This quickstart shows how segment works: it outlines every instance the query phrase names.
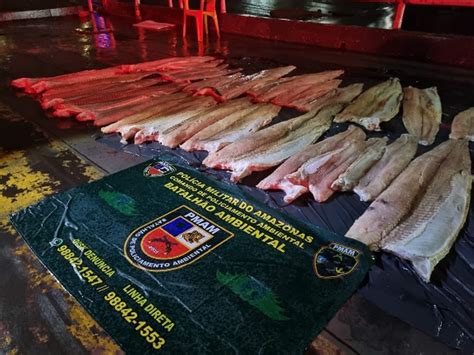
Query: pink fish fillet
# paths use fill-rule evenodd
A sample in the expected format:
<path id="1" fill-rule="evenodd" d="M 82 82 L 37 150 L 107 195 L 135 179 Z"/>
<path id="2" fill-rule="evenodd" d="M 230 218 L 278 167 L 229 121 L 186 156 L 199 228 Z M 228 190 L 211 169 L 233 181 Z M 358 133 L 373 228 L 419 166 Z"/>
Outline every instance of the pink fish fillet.
<path id="1" fill-rule="evenodd" d="M 299 168 L 297 172 L 291 174 L 287 177 L 288 181 L 296 185 L 300 185 L 309 190 L 317 202 L 326 202 L 335 192 L 330 187 L 336 179 L 355 161 L 365 148 L 366 144 L 363 140 L 348 141 L 342 147 L 319 156 L 312 159 Z M 296 196 L 288 194 L 285 198 L 285 202 L 292 202 Z"/>
<path id="2" fill-rule="evenodd" d="M 272 100 L 273 103 L 281 106 L 289 107 L 298 109 L 301 111 L 309 111 L 296 102 L 310 102 L 318 98 L 323 96 L 338 87 L 342 81 L 340 80 L 330 80 L 319 84 L 315 84 L 306 86 L 302 86 L 301 90 L 297 90 L 295 87 L 295 93 L 291 94 L 279 94 L 276 98 Z"/>
<path id="3" fill-rule="evenodd" d="M 286 67 L 282 67 L 264 70 L 254 74 L 245 76 L 235 81 L 232 81 L 221 87 L 216 87 L 217 91 L 221 94 L 223 100 L 226 100 L 237 97 L 243 94 L 250 89 L 255 86 L 268 81 L 277 80 L 297 68 L 293 66 L 288 66 Z"/>
<path id="4" fill-rule="evenodd" d="M 293 90 L 297 90 L 304 86 L 312 84 L 319 84 L 327 81 L 332 80 L 342 75 L 345 72 L 342 70 L 335 70 L 333 71 L 326 71 L 318 73 L 308 74 L 301 75 L 288 78 L 289 80 L 282 81 L 281 84 L 275 86 L 266 91 L 264 94 L 255 97 L 255 102 L 268 102 L 274 99 L 280 95 L 285 94 L 292 93 Z"/>
<path id="5" fill-rule="evenodd" d="M 286 176 L 295 172 L 305 163 L 312 158 L 340 148 L 345 142 L 355 140 L 364 140 L 366 136 L 362 129 L 352 125 L 345 131 L 325 139 L 315 144 L 309 146 L 304 150 L 292 156 L 276 169 L 275 171 L 260 182 L 257 187 L 264 190 L 281 190 L 286 191 L 287 184 L 285 180 Z"/>

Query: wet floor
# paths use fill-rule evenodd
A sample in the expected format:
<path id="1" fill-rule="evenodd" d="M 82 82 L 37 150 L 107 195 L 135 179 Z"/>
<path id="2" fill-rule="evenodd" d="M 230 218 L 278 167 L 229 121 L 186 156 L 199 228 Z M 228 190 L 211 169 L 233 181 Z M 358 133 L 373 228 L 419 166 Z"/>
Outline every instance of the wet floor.
<path id="1" fill-rule="evenodd" d="M 405 84 L 428 86 L 437 84 L 444 102 L 445 120 L 449 120 L 455 112 L 474 104 L 465 94 L 474 90 L 474 73 L 468 71 L 327 50 L 290 44 L 226 35 L 218 42 L 213 36 L 202 46 L 198 46 L 190 34 L 188 41 L 183 41 L 179 31 L 170 31 L 159 33 L 135 29 L 124 19 L 107 20 L 96 17 L 95 27 L 111 28 L 111 32 L 97 35 L 85 34 L 87 28 L 93 27 L 90 21 L 72 17 L 0 24 L 0 100 L 16 114 L 37 125 L 48 134 L 61 140 L 73 151 L 99 170 L 109 174 L 140 162 L 143 158 L 125 154 L 101 143 L 96 129 L 72 121 L 47 118 L 35 101 L 27 97 L 16 97 L 8 86 L 9 80 L 23 76 L 46 76 L 122 63 L 131 63 L 178 55 L 210 54 L 227 57 L 230 63 L 243 66 L 246 71 L 253 71 L 277 65 L 296 64 L 301 72 L 314 72 L 319 70 L 343 67 L 346 71 L 346 83 L 363 80 L 367 84 L 374 83 L 390 76 L 400 76 Z M 415 354 L 419 353 L 450 354 L 454 351 L 382 311 L 359 296 L 355 296 L 336 316 L 326 328 L 333 340 L 342 342 L 349 353 L 374 354 Z M 22 135 L 22 129 L 14 131 L 6 122 L 0 128 L 4 136 L 15 135 L 16 140 L 35 144 L 37 138 Z M 12 325 L 25 314 L 0 313 L 1 324 Z M 0 299 L 0 307 L 8 307 L 18 301 L 13 293 L 7 297 Z M 13 341 L 21 348 L 26 336 L 25 332 L 17 334 Z M 68 332 L 66 327 L 48 335 L 52 339 L 61 336 L 61 332 Z M 14 139 L 9 141 L 7 150 L 18 150 Z M 46 321 L 38 320 L 42 328 L 48 328 Z M 86 330 L 92 337 L 96 336 L 93 330 Z M 39 319 L 47 317 L 39 314 Z"/>

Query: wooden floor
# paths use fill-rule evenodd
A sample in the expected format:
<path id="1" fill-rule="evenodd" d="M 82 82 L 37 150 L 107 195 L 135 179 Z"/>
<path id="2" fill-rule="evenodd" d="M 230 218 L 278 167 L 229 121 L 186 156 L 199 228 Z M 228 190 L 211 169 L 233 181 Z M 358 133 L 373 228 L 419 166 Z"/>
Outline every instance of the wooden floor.
<path id="1" fill-rule="evenodd" d="M 184 44 L 176 32 L 154 33 L 134 30 L 125 20 L 113 19 L 109 25 L 115 29 L 114 35 L 103 34 L 96 36 L 78 34 L 74 28 L 91 26 L 75 17 L 4 23 L 0 23 L 0 270 L 0 353 L 43 354 L 74 353 L 120 353 L 120 349 L 46 271 L 11 227 L 6 219 L 9 213 L 33 203 L 48 195 L 76 186 L 140 163 L 146 158 L 111 148 L 101 143 L 96 129 L 71 122 L 47 118 L 35 101 L 27 97 L 16 97 L 8 86 L 9 80 L 23 76 L 41 76 L 54 75 L 112 64 L 137 62 L 175 55 L 196 54 L 200 51 L 232 57 L 258 56 L 269 61 L 278 61 L 309 67 L 314 65 L 310 55 L 318 55 L 318 63 L 326 61 L 329 67 L 337 65 L 338 58 L 322 51 L 312 53 L 303 47 L 232 36 L 227 36 L 219 43 L 212 39 L 202 49 L 193 41 Z M 310 347 L 309 353 L 332 354 L 453 354 L 457 353 L 397 319 L 386 314 L 360 296 L 355 295 L 336 315 L 323 332 Z M 369 66 L 377 60 L 358 56 L 360 61 Z"/>

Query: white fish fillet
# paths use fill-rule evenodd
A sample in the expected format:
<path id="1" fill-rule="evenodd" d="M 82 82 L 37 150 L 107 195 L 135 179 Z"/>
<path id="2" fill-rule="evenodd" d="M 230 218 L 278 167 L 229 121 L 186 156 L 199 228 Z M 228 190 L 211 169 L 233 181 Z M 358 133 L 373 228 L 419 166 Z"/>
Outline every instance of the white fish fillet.
<path id="1" fill-rule="evenodd" d="M 355 83 L 346 87 L 336 89 L 325 95 L 310 102 L 305 104 L 306 108 L 311 111 L 318 111 L 325 107 L 329 105 L 338 104 L 344 104 L 346 105 L 352 102 L 356 97 L 360 95 L 363 89 L 363 84 L 359 83 Z M 302 104 L 300 101 L 295 102 L 296 105 Z"/>
<path id="2" fill-rule="evenodd" d="M 354 102 L 345 109 L 340 114 L 335 117 L 334 122 L 340 123 L 349 121 L 361 125 L 370 131 L 380 131 L 380 123 L 388 121 L 395 117 L 398 114 L 403 94 L 399 79 L 397 78 L 391 78 L 386 81 L 371 87 L 354 100 Z"/>
<path id="3" fill-rule="evenodd" d="M 467 139 L 474 142 L 474 107 L 470 108 L 457 114 L 454 119 L 451 126 L 451 133 L 449 137 L 452 139 Z"/>
<path id="4" fill-rule="evenodd" d="M 169 128 L 161 133 L 158 138 L 159 142 L 166 146 L 174 148 L 183 142 L 228 116 L 244 111 L 250 108 L 255 108 L 248 98 L 241 98 L 243 99 L 231 100 L 210 108 L 207 111 L 203 112 Z"/>
<path id="5" fill-rule="evenodd" d="M 365 243 L 373 249 L 382 248 L 412 262 L 414 268 L 423 280 L 428 281 L 435 266 L 448 253 L 467 217 L 469 206 L 472 181 L 470 156 L 467 141 L 449 140 L 414 160 L 396 180 L 371 204 L 366 212 L 355 222 L 346 235 Z"/>
<path id="6" fill-rule="evenodd" d="M 300 152 L 292 156 L 282 164 L 271 174 L 261 181 L 257 186 L 258 188 L 266 190 L 282 190 L 291 195 L 291 191 L 287 192 L 286 188 L 290 187 L 290 189 L 293 185 L 285 180 L 286 176 L 297 171 L 302 165 L 312 158 L 340 148 L 346 141 L 355 139 L 364 140 L 366 136 L 362 129 L 355 126 L 351 125 L 347 130 L 325 139 L 322 141 L 309 146 Z"/>
<path id="7" fill-rule="evenodd" d="M 353 162 L 345 172 L 339 176 L 337 180 L 332 184 L 331 189 L 338 191 L 351 191 L 359 181 L 376 162 L 380 160 L 384 153 L 388 138 L 384 137 L 385 138 L 372 138 L 368 140 L 367 147 L 357 160 Z"/>
<path id="8" fill-rule="evenodd" d="M 437 91 L 436 87 L 421 89 L 411 87 L 404 88 L 403 109 L 403 122 L 409 133 L 417 137 L 419 141 L 419 144 L 427 146 L 433 144 L 441 122 L 442 112 L 441 101 Z"/>
<path id="9" fill-rule="evenodd" d="M 341 110 L 342 105 L 336 105 L 324 109 L 315 116 L 313 112 L 276 124 L 272 126 L 249 135 L 244 138 L 225 147 L 219 151 L 210 154 L 203 162 L 207 166 L 219 169 L 226 169 L 232 171 L 231 181 L 236 182 L 256 171 L 263 171 L 279 164 L 291 156 L 299 152 L 315 141 L 328 129 L 335 114 Z"/>
<path id="10" fill-rule="evenodd" d="M 183 149 L 188 150 L 204 150 L 210 152 L 214 152 L 229 144 L 234 142 L 244 137 L 250 133 L 255 132 L 267 125 L 277 116 L 281 109 L 281 107 L 271 104 L 263 104 L 255 105 L 247 110 L 235 113 L 226 117 L 215 125 L 212 125 L 203 130 L 191 139 L 188 144 L 183 144 Z"/>
<path id="11" fill-rule="evenodd" d="M 159 113 L 148 118 L 135 123 L 123 125 L 117 130 L 122 136 L 122 141 L 125 141 L 133 137 L 134 137 L 135 144 L 140 144 L 146 141 L 153 141 L 157 139 L 159 133 L 176 124 L 200 113 L 204 111 L 209 107 L 215 105 L 215 101 L 211 98 L 207 97 L 200 97 L 193 100 L 168 111 Z"/>
<path id="12" fill-rule="evenodd" d="M 353 190 L 359 196 L 362 201 L 370 201 L 374 199 L 388 187 L 391 182 L 403 171 L 416 154 L 417 148 L 417 141 L 416 137 L 406 134 L 404 134 L 394 142 L 386 147 L 382 157 L 360 180 Z"/>

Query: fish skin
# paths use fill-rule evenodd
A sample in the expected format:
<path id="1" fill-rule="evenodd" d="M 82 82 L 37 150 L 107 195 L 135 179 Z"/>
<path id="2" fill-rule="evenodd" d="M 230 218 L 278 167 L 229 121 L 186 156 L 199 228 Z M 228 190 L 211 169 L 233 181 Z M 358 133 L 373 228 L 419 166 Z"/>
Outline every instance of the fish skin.
<path id="1" fill-rule="evenodd" d="M 292 92 L 292 90 L 297 90 L 303 86 L 320 84 L 327 81 L 335 79 L 343 74 L 345 72 L 342 70 L 334 70 L 332 71 L 325 71 L 317 73 L 307 74 L 285 78 L 285 80 L 280 81 L 280 83 L 273 87 L 269 89 L 264 93 L 255 97 L 254 100 L 256 102 L 270 102 L 275 99 L 280 95 L 288 95 L 288 92 Z"/>
<path id="2" fill-rule="evenodd" d="M 472 142 L 474 139 L 474 106 L 468 109 L 457 114 L 454 119 L 451 126 L 451 132 L 449 138 L 452 139 L 467 139 Z"/>
<path id="3" fill-rule="evenodd" d="M 224 85 L 233 80 L 243 77 L 243 74 L 239 73 L 235 73 L 237 74 L 228 75 L 221 77 L 207 79 L 191 83 L 185 86 L 183 89 L 184 92 L 191 93 L 199 92 L 200 90 L 218 87 Z"/>
<path id="4" fill-rule="evenodd" d="M 231 100 L 212 108 L 202 113 L 197 117 L 192 117 L 185 121 L 171 127 L 162 133 L 159 137 L 159 142 L 166 146 L 174 148 L 192 137 L 199 132 L 204 130 L 208 127 L 230 115 L 234 112 L 238 112 L 247 108 L 252 107 L 252 103 L 246 98 L 241 98 L 243 99 Z"/>
<path id="5" fill-rule="evenodd" d="M 281 109 L 280 107 L 272 104 L 253 104 L 249 109 L 244 112 L 238 112 L 225 118 L 217 123 L 200 132 L 192 142 L 192 149 L 197 150 L 204 150 L 211 153 L 217 151 L 225 146 L 245 137 L 250 133 L 255 132 L 267 125 L 277 116 Z"/>
<path id="6" fill-rule="evenodd" d="M 351 191 L 359 181 L 376 162 L 380 160 L 383 155 L 388 140 L 387 136 L 382 138 L 372 138 L 367 141 L 367 147 L 361 154 L 348 168 L 348 169 L 335 180 L 331 186 L 331 189 L 338 191 Z"/>
<path id="7" fill-rule="evenodd" d="M 285 181 L 286 176 L 295 172 L 306 162 L 313 157 L 323 154 L 341 147 L 345 141 L 355 139 L 360 139 L 364 140 L 366 136 L 362 129 L 352 125 L 351 124 L 347 130 L 325 139 L 315 144 L 309 146 L 300 152 L 292 156 L 282 164 L 271 174 L 257 184 L 257 188 L 265 190 L 281 190 L 286 191 L 285 188 L 289 186 Z"/>
<path id="8" fill-rule="evenodd" d="M 467 217 L 472 182 L 470 157 L 467 140 L 448 140 L 414 160 L 405 170 L 369 207 L 347 232 L 346 236 L 363 242 L 375 250 L 382 248 L 412 262 L 416 271 L 424 281 L 429 281 L 432 270 L 436 265 L 448 252 Z"/>
<path id="9" fill-rule="evenodd" d="M 275 166 L 281 163 L 289 157 L 299 152 L 318 139 L 329 128 L 334 115 L 342 109 L 343 105 L 329 106 L 317 114 L 311 112 L 280 123 L 251 134 L 240 140 L 231 144 L 216 152 L 209 154 L 207 158 L 202 163 L 211 168 L 232 170 L 231 181 L 236 182 L 256 171 L 262 171 Z"/>
<path id="10" fill-rule="evenodd" d="M 416 154 L 417 148 L 417 141 L 416 137 L 405 134 L 386 147 L 382 158 L 373 165 L 367 173 L 360 179 L 358 183 L 353 189 L 362 201 L 371 201 L 378 197 L 390 184 L 406 167 Z"/>
<path id="11" fill-rule="evenodd" d="M 342 173 L 356 160 L 366 147 L 368 143 L 363 140 L 352 140 L 350 141 L 345 141 L 342 147 L 313 158 L 304 164 L 294 173 L 287 176 L 286 179 L 295 185 L 300 185 L 304 187 L 312 194 L 315 201 L 321 203 L 326 201 L 336 192 L 330 187 L 338 177 Z M 299 196 L 291 195 L 286 195 L 284 199 L 286 203 L 290 203 Z"/>
<path id="12" fill-rule="evenodd" d="M 216 61 L 215 57 L 207 56 L 189 56 L 185 57 L 172 57 L 134 64 L 129 64 L 121 65 L 117 67 L 117 73 L 132 73 L 152 71 L 166 71 L 177 70 L 188 67 L 192 67 L 196 65 L 212 62 L 216 65 L 220 64 L 222 61 Z"/>
<path id="13" fill-rule="evenodd" d="M 408 132 L 418 138 L 420 144 L 426 146 L 433 144 L 441 122 L 442 114 L 441 100 L 437 92 L 437 88 L 433 87 L 424 89 L 420 89 L 409 86 L 409 87 L 404 88 L 403 109 L 403 122 Z"/>
<path id="14" fill-rule="evenodd" d="M 391 78 L 388 80 L 378 84 L 368 89 L 359 96 L 334 119 L 334 122 L 339 123 L 351 121 L 358 124 L 370 131 L 380 131 L 380 123 L 388 121 L 395 117 L 398 114 L 403 94 L 399 79 L 397 78 Z"/>

